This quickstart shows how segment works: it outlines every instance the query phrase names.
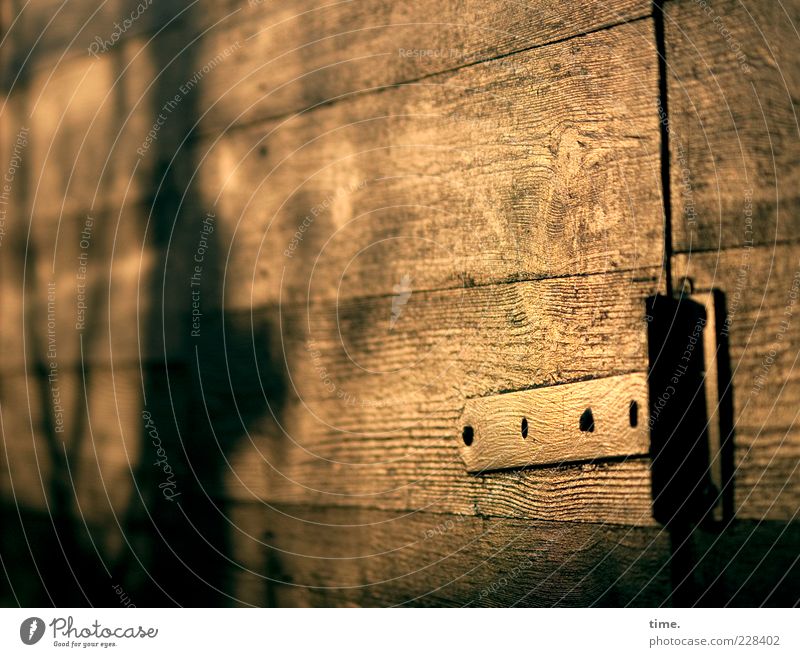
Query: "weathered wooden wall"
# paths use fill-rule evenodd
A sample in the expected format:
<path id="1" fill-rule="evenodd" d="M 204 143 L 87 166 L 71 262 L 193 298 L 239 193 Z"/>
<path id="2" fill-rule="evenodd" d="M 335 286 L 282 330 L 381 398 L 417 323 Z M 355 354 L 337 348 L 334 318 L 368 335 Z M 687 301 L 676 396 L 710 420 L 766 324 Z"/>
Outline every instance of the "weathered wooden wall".
<path id="1" fill-rule="evenodd" d="M 379 0 L 276 3 L 239 0 L 151 3 L 105 52 L 88 52 L 137 9 L 137 0 L 3 2 L 1 166 L 19 161 L 9 184 L 0 251 L 0 366 L 2 555 L 9 581 L 2 598 L 6 604 L 115 604 L 119 584 L 137 604 L 360 605 L 532 605 L 795 604 L 800 435 L 796 429 L 798 330 L 793 305 L 800 282 L 797 241 L 798 93 L 798 2 L 672 0 L 654 8 L 648 0 L 396 3 Z M 697 530 L 682 545 L 651 517 L 650 458 L 645 454 L 478 475 L 468 474 L 459 456 L 460 416 L 467 400 L 546 386 L 648 371 L 644 300 L 668 287 L 666 260 L 675 282 L 688 275 L 697 289 L 721 288 L 728 304 L 735 411 L 735 521 L 712 532 Z M 165 500 L 152 427 L 156 429 L 180 497 Z M 193 326 L 193 300 L 203 313 Z"/>

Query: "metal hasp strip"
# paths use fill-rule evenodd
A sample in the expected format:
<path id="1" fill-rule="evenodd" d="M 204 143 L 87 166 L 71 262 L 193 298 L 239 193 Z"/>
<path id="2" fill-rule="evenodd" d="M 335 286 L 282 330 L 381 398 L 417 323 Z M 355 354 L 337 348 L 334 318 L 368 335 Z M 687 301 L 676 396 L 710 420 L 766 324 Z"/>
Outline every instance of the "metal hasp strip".
<path id="1" fill-rule="evenodd" d="M 468 472 L 477 473 L 532 466 L 541 466 L 647 454 L 649 449 L 647 389 L 647 380 L 645 372 L 558 385 L 467 400 L 461 419 L 461 455 Z"/>
<path id="2" fill-rule="evenodd" d="M 653 517 L 663 524 L 673 526 L 727 520 L 733 516 L 733 409 L 726 330 L 724 294 L 717 290 L 677 297 L 659 295 L 648 298 L 646 304 L 649 367 L 647 373 L 636 373 L 469 399 L 459 421 L 461 456 L 468 472 L 478 474 L 517 468 L 547 466 L 650 455 L 651 460 Z"/>
<path id="3" fill-rule="evenodd" d="M 724 300 L 718 291 L 703 294 L 685 295 L 676 298 L 659 295 L 647 299 L 649 374 L 649 390 L 652 490 L 654 519 L 665 525 L 689 525 L 730 516 L 732 509 L 732 440 L 729 361 L 723 332 Z"/>

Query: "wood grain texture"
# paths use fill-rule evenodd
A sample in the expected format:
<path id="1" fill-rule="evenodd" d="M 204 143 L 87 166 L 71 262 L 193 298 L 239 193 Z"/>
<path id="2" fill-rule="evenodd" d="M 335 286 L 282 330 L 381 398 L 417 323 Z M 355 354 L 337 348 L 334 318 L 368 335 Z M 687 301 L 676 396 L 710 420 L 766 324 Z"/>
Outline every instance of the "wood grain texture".
<path id="1" fill-rule="evenodd" d="M 374 0 L 329 3 L 316 0 L 298 0 L 289 5 L 243 0 L 203 0 L 167 3 L 144 0 L 107 0 L 99 6 L 90 0 L 42 0 L 34 6 L 9 7 L 5 23 L 13 40 L 27 46 L 16 56 L 30 68 L 54 67 L 59 61 L 88 54 L 91 43 L 102 45 L 95 53 L 100 55 L 133 39 L 180 40 L 181 33 L 210 31 L 213 36 L 225 31 L 220 25 L 237 26 L 245 34 L 254 37 L 254 55 L 244 60 L 254 66 L 273 59 L 283 67 L 296 67 L 306 61 L 310 73 L 369 52 L 378 53 L 395 41 L 395 50 L 408 40 L 408 49 L 441 47 L 444 34 L 447 52 L 438 57 L 443 63 L 419 68 L 410 63 L 398 71 L 416 76 L 458 62 L 462 64 L 639 18 L 649 13 L 646 0 L 616 0 L 604 3 L 593 0 L 580 7 L 542 1 L 530 9 L 506 1 L 501 11 L 480 3 L 449 1 L 434 9 L 419 0 L 394 9 Z"/>
<path id="2" fill-rule="evenodd" d="M 51 507 L 61 485 L 71 492 L 61 499 L 69 504 L 69 511 L 95 527 L 141 511 L 159 500 L 159 485 L 167 479 L 152 463 L 158 454 L 141 410 L 149 412 L 184 500 L 209 497 L 220 501 L 306 503 L 406 511 L 419 510 L 477 515 L 651 525 L 649 461 L 642 460 L 541 469 L 477 477 L 466 472 L 457 454 L 458 436 L 452 431 L 457 410 L 439 411 L 431 404 L 417 408 L 354 408 L 338 417 L 339 427 L 318 421 L 304 404 L 295 401 L 279 404 L 268 389 L 272 405 L 265 407 L 260 385 L 236 363 L 234 385 L 215 372 L 204 371 L 202 387 L 179 370 L 166 375 L 147 369 L 143 381 L 139 370 L 86 371 L 87 390 L 84 394 L 79 373 L 58 370 L 58 398 L 45 378 L 4 376 L 0 404 L 3 432 L 3 496 L 21 507 L 41 511 Z M 58 455 L 62 440 L 71 452 L 72 476 Z M 56 433 L 47 420 L 65 428 Z M 142 387 L 147 391 L 147 405 L 142 402 Z"/>
<path id="3" fill-rule="evenodd" d="M 395 399 L 365 378 L 361 389 L 347 385 L 328 391 L 315 369 L 290 380 L 271 314 L 238 317 L 230 313 L 223 328 L 205 324 L 192 368 L 202 408 L 194 414 L 189 436 L 207 436 L 216 454 L 222 445 L 228 458 L 219 496 L 247 501 L 262 500 L 277 502 L 411 510 L 423 508 L 446 512 L 505 515 L 552 519 L 564 518 L 651 525 L 650 478 L 647 460 L 633 460 L 625 463 L 585 465 L 572 468 L 530 470 L 482 477 L 468 476 L 458 456 L 460 432 L 454 429 L 466 399 L 458 387 L 461 383 L 472 390 L 493 385 L 491 377 L 470 382 L 474 374 L 461 374 L 457 377 L 434 377 L 436 386 L 416 393 L 410 391 Z M 296 386 L 312 383 L 312 375 L 326 397 L 300 397 Z M 289 329 L 285 336 L 298 338 L 299 329 Z"/>
<path id="4" fill-rule="evenodd" d="M 197 146 L 197 183 L 204 206 L 217 210 L 221 247 L 226 254 L 226 306 L 240 308 L 308 297 L 328 299 L 390 293 L 406 276 L 415 290 L 654 266 L 660 262 L 662 230 L 657 118 L 648 99 L 657 95 L 656 56 L 648 26 L 638 23 L 584 36 L 365 96 L 356 97 L 283 120 L 231 132 Z"/>
<path id="5" fill-rule="evenodd" d="M 800 479 L 797 464 L 800 454 L 800 439 L 797 428 L 797 402 L 799 391 L 797 360 L 800 337 L 797 316 L 797 299 L 800 294 L 800 258 L 796 245 L 781 245 L 771 249 L 765 247 L 676 257 L 673 270 L 679 275 L 689 275 L 698 289 L 720 288 L 725 293 L 728 319 L 727 325 L 733 382 L 736 469 L 734 482 L 737 518 L 787 520 L 796 516 Z"/>
<path id="6" fill-rule="evenodd" d="M 374 297 L 281 308 L 277 327 L 272 322 L 274 351 L 285 361 L 292 387 L 303 400 L 337 401 L 344 405 L 371 405 L 412 403 L 435 400 L 437 394 L 457 392 L 468 398 L 578 380 L 647 370 L 644 300 L 660 284 L 657 270 L 561 278 L 451 290 L 415 293 L 408 299 L 398 320 L 392 325 L 392 297 Z M 274 312 L 266 309 L 262 316 L 274 323 Z"/>
<path id="7" fill-rule="evenodd" d="M 660 262 L 662 230 L 657 118 L 648 99 L 656 94 L 656 57 L 649 23 L 637 23 L 606 30 L 343 102 L 285 120 L 263 124 L 204 141 L 191 150 L 184 142 L 194 123 L 190 116 L 208 109 L 201 94 L 212 75 L 221 74 L 235 53 L 221 60 L 171 111 L 162 108 L 196 71 L 165 67 L 152 87 L 146 81 L 159 72 L 159 61 L 129 45 L 121 48 L 122 63 L 81 59 L 56 77 L 38 79 L 31 89 L 30 210 L 42 225 L 125 206 L 127 211 L 166 217 L 172 251 L 179 256 L 196 247 L 199 217 L 212 210 L 217 216 L 217 256 L 226 278 L 226 305 L 241 308 L 276 302 L 281 294 L 292 299 L 390 293 L 405 274 L 417 289 L 434 289 L 491 282 L 652 266 Z M 73 162 L 65 172 L 61 159 Z"/>
<path id="8" fill-rule="evenodd" d="M 384 464 L 364 465 L 325 461 L 312 455 L 295 455 L 287 465 L 277 462 L 262 462 L 260 472 L 266 483 L 266 499 L 276 503 L 313 504 L 333 508 L 345 506 L 400 511 L 426 511 L 472 515 L 490 515 L 551 521 L 600 522 L 653 527 L 649 462 L 645 459 L 629 460 L 623 463 L 589 464 L 487 475 L 480 477 L 467 474 L 444 448 L 422 450 L 417 446 L 405 461 L 388 461 Z"/>
<path id="9" fill-rule="evenodd" d="M 483 3 L 449 0 L 434 7 L 418 0 L 396 8 L 376 0 L 329 2 L 302 0 L 289 5 L 241 0 L 153 3 L 141 10 L 148 0 L 110 0 L 99 6 L 87 0 L 73 1 L 61 8 L 62 0 L 46 0 L 45 7 L 28 8 L 9 18 L 10 29 L 6 52 L 15 59 L 6 84 L 10 88 L 18 71 L 57 70 L 60 65 L 80 58 L 111 59 L 134 42 L 176 58 L 175 68 L 189 69 L 237 40 L 248 45 L 227 65 L 225 74 L 209 78 L 209 124 L 225 128 L 229 123 L 284 115 L 348 93 L 400 83 L 646 17 L 651 13 L 647 0 L 590 1 L 578 6 L 548 0 L 531 7 L 504 1 L 502 9 Z M 92 42 L 99 46 L 90 54 Z"/>
<path id="10" fill-rule="evenodd" d="M 420 0 L 397 7 L 377 0 L 320 4 L 315 0 L 290 6 L 263 3 L 254 13 L 254 20 L 241 23 L 237 30 L 211 32 L 203 45 L 213 51 L 235 40 L 248 43 L 230 61 L 224 74 L 209 78 L 208 95 L 214 102 L 206 119 L 207 130 L 216 132 L 230 125 L 283 115 L 333 100 L 345 95 L 400 83 L 567 38 L 650 15 L 649 3 L 643 0 L 619 0 L 607 4 L 596 0 L 578 5 L 566 5 L 550 0 L 530 6 L 513 2 L 502 2 L 500 6 L 460 0 L 450 0 L 434 5 Z M 643 47 L 652 46 L 652 38 L 642 39 Z"/>
<path id="11" fill-rule="evenodd" d="M 478 62 L 481 57 L 469 57 L 462 63 L 460 51 L 450 47 L 445 56 L 402 57 L 389 52 L 396 65 L 382 66 L 358 56 L 344 62 L 365 85 L 352 90 L 348 76 L 332 75 L 330 65 L 317 70 L 297 46 L 307 33 L 286 28 L 320 13 L 329 14 L 315 29 L 336 29 L 336 21 L 329 13 L 355 12 L 358 18 L 343 16 L 340 20 L 373 21 L 374 15 L 363 13 L 365 3 L 344 2 L 323 8 L 300 9 L 265 2 L 258 12 L 246 3 L 235 15 L 228 15 L 223 8 L 210 10 L 212 17 L 223 15 L 212 27 L 197 4 L 181 15 L 180 27 L 166 30 L 156 39 L 133 35 L 121 39 L 108 53 L 71 58 L 41 72 L 23 70 L 26 78 L 14 93 L 25 97 L 34 141 L 36 190 L 35 207 L 49 216 L 59 211 L 86 212 L 91 208 L 116 209 L 124 197 L 143 198 L 153 191 L 164 165 L 172 159 L 195 125 L 217 125 L 209 131 L 215 135 L 230 122 L 219 114 L 238 113 L 253 103 L 253 98 L 263 99 L 259 118 L 282 116 L 316 105 L 305 89 L 337 95 L 419 79 L 421 69 L 431 74 Z M 525 59 L 503 60 L 491 59 L 512 50 L 499 48 L 485 65 L 501 77 L 524 79 L 527 86 L 533 73 L 544 81 L 539 93 L 547 93 L 554 78 L 588 74 L 585 66 L 573 66 L 559 75 L 543 62 L 536 70 L 520 64 Z M 640 10 L 647 2 L 621 0 L 620 7 L 596 9 L 593 18 L 603 25 L 612 15 L 624 22 L 635 5 Z M 652 29 L 648 22 L 635 22 L 623 28 L 645 53 L 652 52 Z M 293 65 L 260 52 L 253 32 L 274 47 L 277 34 Z M 277 84 L 277 91 L 286 91 L 283 109 L 273 112 L 280 102 L 264 91 L 272 86 L 265 79 L 286 74 L 300 84 Z M 441 8 L 420 3 L 409 11 L 426 14 L 419 22 L 431 19 L 433 10 L 440 19 Z M 483 20 L 510 21 L 512 16 L 482 7 Z M 242 77 L 247 83 L 240 92 L 254 95 L 246 102 L 227 87 Z M 343 38 L 350 48 L 363 46 L 365 42 L 346 29 Z M 559 39 L 581 33 L 564 23 L 556 33 Z M 536 12 L 548 12 L 562 22 L 564 18 L 554 8 L 537 8 Z M 376 73 L 389 74 L 382 84 L 367 82 Z M 413 20 L 400 46 L 418 30 Z M 606 77 L 589 68 L 602 90 Z M 342 57 L 339 47 L 327 51 L 327 57 Z M 260 16 L 259 20 L 242 20 L 247 12 Z M 600 42 L 609 40 L 604 30 L 596 34 Z M 590 26 L 594 24 L 591 11 L 583 10 Z M 650 81 L 644 78 L 629 85 L 650 85 Z M 429 38 L 443 23 L 431 24 Z M 463 7 L 452 6 L 453 13 L 461 10 L 460 20 L 464 20 Z M 611 76 L 625 75 L 619 66 Z M 381 23 L 377 33 L 390 29 Z M 68 171 L 63 170 L 65 161 L 72 163 Z M 539 19 L 530 26 L 547 25 Z M 363 99 L 369 106 L 373 93 Z M 323 35 L 315 43 L 328 43 Z M 523 37 L 523 48 L 532 45 Z M 330 82 L 343 88 L 329 89 Z M 490 34 L 504 33 L 497 27 Z"/>
<path id="12" fill-rule="evenodd" d="M 671 153 L 671 182 L 673 209 L 673 244 L 676 251 L 704 250 L 770 243 L 794 238 L 798 229 L 800 173 L 797 155 L 800 142 L 798 93 L 800 89 L 797 24 L 800 19 L 800 3 L 793 0 L 781 3 L 731 0 L 711 0 L 701 3 L 688 0 L 667 2 L 665 21 L 669 96 L 668 101 Z"/>
<path id="13" fill-rule="evenodd" d="M 205 320 L 197 346 L 197 367 L 209 413 L 210 428 L 217 436 L 244 435 L 238 471 L 241 483 L 236 496 L 295 502 L 309 499 L 405 508 L 430 505 L 443 496 L 457 509 L 487 508 L 546 517 L 614 518 L 640 524 L 651 522 L 649 476 L 646 462 L 612 467 L 588 466 L 557 473 L 553 482 L 542 472 L 477 480 L 467 475 L 459 459 L 457 421 L 467 398 L 595 377 L 646 371 L 644 300 L 658 285 L 655 271 L 648 278 L 625 273 L 566 278 L 413 294 L 398 322 L 390 329 L 391 299 L 381 297 L 239 314 L 228 313 L 224 326 Z M 566 491 L 566 481 L 580 481 L 592 490 Z M 577 500 L 553 502 L 562 493 Z M 541 494 L 531 491 L 541 485 Z"/>
<path id="14" fill-rule="evenodd" d="M 559 385 L 472 399 L 467 401 L 454 433 L 462 432 L 461 456 L 469 472 L 478 473 L 502 469 L 648 454 L 650 449 L 646 409 L 641 424 L 637 415 L 636 427 L 631 424 L 631 404 L 647 409 L 647 374 L 641 373 Z"/>
<path id="15" fill-rule="evenodd" d="M 668 538 L 661 530 L 566 523 L 536 523 L 424 513 L 406 515 L 349 509 L 317 509 L 301 507 L 276 507 L 267 513 L 268 574 L 274 582 L 269 586 L 271 604 L 291 606 L 455 606 L 636 606 L 661 604 L 669 597 Z"/>

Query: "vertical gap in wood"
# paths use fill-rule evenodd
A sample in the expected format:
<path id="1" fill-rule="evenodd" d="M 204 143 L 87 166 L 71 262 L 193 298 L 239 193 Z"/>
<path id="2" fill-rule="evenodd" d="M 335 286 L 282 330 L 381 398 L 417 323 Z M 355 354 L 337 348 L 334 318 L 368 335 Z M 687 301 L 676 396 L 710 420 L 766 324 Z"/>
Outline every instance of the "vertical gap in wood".
<path id="1" fill-rule="evenodd" d="M 666 288 L 666 294 L 672 297 L 673 291 L 671 263 L 672 251 L 672 239 L 671 222 L 672 218 L 670 176 L 670 158 L 668 94 L 666 48 L 665 41 L 664 0 L 654 0 L 654 23 L 658 63 L 659 107 L 661 184 L 662 188 L 664 213 L 663 228 L 664 247 L 663 252 L 663 264 Z"/>
<path id="2" fill-rule="evenodd" d="M 665 0 L 653 0 L 654 26 L 658 61 L 658 103 L 660 138 L 660 168 L 663 199 L 663 265 L 665 281 L 666 295 L 671 298 L 674 293 L 671 262 L 672 252 L 672 232 L 671 227 L 672 217 L 670 161 L 670 123 L 668 89 L 668 74 L 665 31 Z M 697 601 L 697 595 L 694 574 L 696 563 L 693 547 L 693 526 L 682 523 L 674 523 L 668 530 L 671 541 L 671 554 L 670 563 L 672 590 L 669 604 L 674 607 L 692 607 Z"/>

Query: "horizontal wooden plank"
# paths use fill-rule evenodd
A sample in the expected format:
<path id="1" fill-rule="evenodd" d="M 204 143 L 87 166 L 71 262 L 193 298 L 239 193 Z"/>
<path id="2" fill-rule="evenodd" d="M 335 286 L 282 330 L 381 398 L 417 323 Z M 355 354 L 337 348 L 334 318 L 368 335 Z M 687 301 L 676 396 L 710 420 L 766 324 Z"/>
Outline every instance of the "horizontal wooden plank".
<path id="1" fill-rule="evenodd" d="M 226 67 L 225 74 L 209 78 L 207 123 L 220 128 L 232 122 L 287 114 L 354 91 L 403 82 L 649 16 L 648 0 L 589 1 L 579 5 L 545 1 L 531 7 L 507 3 L 502 12 L 484 4 L 450 0 L 434 7 L 419 0 L 398 8 L 378 1 L 322 3 L 317 0 L 300 0 L 289 5 L 241 0 L 162 3 L 110 0 L 99 7 L 88 0 L 71 1 L 46 0 L 48 7 L 25 8 L 6 19 L 9 25 L 5 51 L 14 65 L 6 74 L 5 88 L 12 88 L 19 72 L 23 79 L 33 77 L 38 70 L 57 69 L 81 59 L 110 60 L 131 44 L 146 45 L 156 58 L 187 73 L 221 47 L 237 41 L 248 44 Z"/>
<path id="2" fill-rule="evenodd" d="M 229 492 L 242 499 L 257 497 L 273 502 L 403 510 L 427 509 L 431 511 L 497 515 L 561 520 L 601 521 L 645 525 L 652 524 L 649 462 L 633 460 L 622 463 L 528 470 L 477 477 L 466 472 L 458 456 L 459 435 L 454 431 L 456 399 L 443 409 L 430 404 L 371 407 L 298 403 L 269 404 L 277 419 L 269 414 L 246 421 L 247 440 L 235 469 L 243 487 Z M 256 406 L 246 395 L 237 396 L 237 404 L 244 408 Z"/>
<path id="3" fill-rule="evenodd" d="M 652 10 L 646 0 L 616 0 L 612 2 L 561 3 L 549 0 L 531 5 L 504 3 L 501 12 L 493 5 L 452 0 L 433 5 L 420 0 L 397 7 L 375 0 L 362 3 L 320 3 L 314 0 L 289 7 L 264 2 L 253 21 L 239 23 L 235 29 L 211 32 L 202 45 L 204 53 L 216 51 L 224 43 L 239 41 L 247 44 L 230 61 L 223 73 L 208 79 L 209 114 L 203 119 L 213 133 L 229 125 L 284 115 L 336 99 L 344 95 L 413 80 L 463 66 L 648 16 Z M 652 29 L 641 28 L 640 46 L 647 49 L 653 46 Z M 501 61 L 494 64 L 498 69 L 507 65 Z"/>
<path id="4" fill-rule="evenodd" d="M 557 279 L 416 294 L 408 300 L 403 314 L 390 331 L 391 300 L 382 297 L 297 308 L 287 307 L 237 315 L 229 312 L 225 326 L 204 320 L 193 368 L 199 368 L 203 398 L 210 408 L 211 427 L 218 437 L 233 433 L 245 436 L 237 473 L 243 483 L 240 495 L 276 501 L 378 505 L 390 508 L 418 508 L 443 501 L 446 510 L 474 513 L 474 508 L 489 508 L 498 513 L 577 518 L 650 524 L 650 477 L 646 461 L 609 467 L 587 466 L 557 473 L 554 481 L 540 471 L 488 479 L 468 475 L 459 459 L 457 422 L 467 398 L 647 369 L 644 300 L 659 284 L 655 271 L 649 278 L 624 273 Z M 575 491 L 566 491 L 567 482 L 580 483 Z"/>
<path id="5" fill-rule="evenodd" d="M 253 55 L 243 59 L 236 81 L 245 76 L 245 71 L 274 59 L 275 66 L 265 69 L 274 88 L 292 78 L 285 74 L 311 73 L 369 55 L 381 56 L 387 48 L 396 52 L 398 60 L 387 59 L 380 64 L 402 80 L 450 68 L 646 16 L 649 10 L 646 0 L 589 1 L 581 7 L 548 1 L 529 8 L 508 4 L 501 13 L 487 6 L 449 0 L 434 9 L 419 0 L 400 8 L 388 7 L 379 1 L 326 3 L 318 0 L 298 0 L 288 5 L 246 0 L 199 0 L 177 3 L 161 3 L 150 0 L 107 0 L 99 6 L 90 0 L 44 0 L 35 6 L 9 7 L 3 21 L 11 41 L 17 45 L 16 61 L 30 71 L 52 66 L 62 60 L 89 54 L 101 57 L 133 39 L 149 40 L 155 33 L 156 46 L 163 50 L 162 40 L 185 44 L 185 34 L 205 33 L 206 39 L 225 39 L 234 27 L 253 41 Z M 436 50 L 432 55 L 400 55 L 400 51 Z M 361 76 L 375 75 L 373 67 L 366 66 L 360 71 Z M 258 87 L 256 96 L 262 94 L 265 87 Z"/>
<path id="6" fill-rule="evenodd" d="M 317 104 L 319 93 L 323 99 L 377 86 L 392 85 L 490 58 L 483 68 L 494 71 L 496 76 L 520 80 L 541 79 L 540 95 L 544 95 L 558 78 L 596 76 L 598 88 L 623 92 L 613 81 L 624 76 L 624 67 L 609 67 L 603 72 L 580 65 L 559 73 L 545 60 L 533 69 L 520 58 L 507 61 L 493 58 L 647 14 L 646 0 L 619 0 L 610 7 L 598 1 L 582 7 L 542 6 L 532 9 L 512 5 L 509 12 L 497 12 L 490 7 L 454 2 L 434 8 L 422 1 L 400 11 L 384 7 L 380 1 L 318 4 L 317 0 L 286 6 L 279 3 L 190 3 L 173 29 L 166 29 L 154 40 L 136 30 L 169 25 L 168 16 L 185 7 L 162 10 L 149 6 L 113 47 L 97 56 L 74 57 L 26 77 L 14 92 L 24 104 L 24 118 L 31 130 L 31 205 L 36 212 L 51 215 L 119 208 L 124 198 L 146 199 L 196 123 L 216 125 L 214 134 L 254 103 L 256 116 L 282 116 Z M 63 9 L 69 20 L 54 20 L 45 31 L 59 44 L 84 15 L 95 14 L 83 32 L 71 36 L 86 43 L 118 28 L 111 27 L 124 8 L 114 1 L 99 8 L 82 3 Z M 651 28 L 645 23 L 624 27 L 643 54 L 653 52 Z M 438 45 L 448 41 L 452 45 L 438 56 L 399 56 L 407 43 Z M 386 61 L 380 66 L 360 51 L 364 48 Z M 40 19 L 32 19 L 34 25 L 18 29 L 36 32 Z M 643 76 L 640 83 L 648 87 L 652 81 Z M 443 13 L 453 15 L 453 21 L 442 20 Z M 308 34 L 324 35 L 308 42 Z M 519 20 L 535 14 L 536 20 Z M 23 45 L 31 42 L 21 34 Z"/>
<path id="7" fill-rule="evenodd" d="M 114 561 L 100 550 L 110 571 L 106 572 L 88 541 L 84 549 L 69 553 L 73 567 L 86 567 L 80 578 L 71 577 L 49 517 L 2 507 L 4 526 L 16 529 L 0 535 L 0 552 L 6 561 L 16 564 L 2 598 L 12 604 L 26 602 L 37 606 L 55 602 L 115 606 L 127 601 L 139 607 L 202 604 L 292 606 L 462 605 L 483 606 L 638 606 L 662 604 L 669 598 L 669 536 L 658 528 L 632 528 L 597 524 L 545 523 L 417 512 L 404 514 L 348 509 L 317 509 L 289 506 L 235 505 L 223 509 L 221 533 L 207 532 L 204 537 L 219 553 L 207 548 L 184 518 L 171 519 L 187 536 L 170 531 L 165 518 L 156 518 L 157 526 L 172 542 L 164 546 L 155 531 L 135 528 L 128 535 L 140 561 Z"/>
<path id="8" fill-rule="evenodd" d="M 422 606 L 659 606 L 669 599 L 669 540 L 662 530 L 572 523 L 537 523 L 416 512 L 408 515 L 348 509 L 312 509 L 300 507 L 281 507 L 268 511 L 268 550 L 271 603 L 283 606 L 378 606 L 399 605 Z"/>
<path id="9" fill-rule="evenodd" d="M 800 82 L 795 27 L 800 20 L 800 3 L 794 0 L 778 3 L 751 0 L 667 1 L 665 15 L 673 220 L 673 245 L 676 251 L 692 251 L 762 244 L 796 237 L 800 215 L 800 167 L 797 156 L 800 140 L 798 121 Z"/>
<path id="10" fill-rule="evenodd" d="M 2 497 L 22 507 L 44 512 L 57 498 L 67 506 L 62 512 L 76 514 L 94 527 L 115 528 L 114 516 L 130 523 L 147 516 L 144 508 L 164 503 L 159 486 L 170 478 L 155 466 L 158 441 L 166 452 L 182 502 L 201 499 L 311 503 L 393 510 L 426 510 L 467 514 L 650 525 L 650 478 L 647 460 L 523 471 L 482 477 L 467 474 L 458 457 L 453 425 L 457 410 L 438 411 L 434 405 L 372 409 L 358 406 L 339 416 L 339 427 L 317 419 L 301 401 L 280 401 L 279 391 L 253 378 L 254 374 L 235 363 L 231 382 L 218 363 L 213 370 L 203 370 L 202 386 L 187 380 L 188 373 L 146 370 L 143 382 L 139 370 L 87 371 L 85 395 L 79 373 L 58 369 L 52 386 L 44 377 L 4 377 L 0 400 L 3 434 Z M 107 545 L 120 548 L 122 535 L 111 530 Z M 71 451 L 70 467 L 59 456 L 63 444 Z M 64 431 L 48 428 L 47 417 Z M 149 402 L 143 405 L 142 387 Z"/>
<path id="11" fill-rule="evenodd" d="M 274 352 L 287 364 L 287 380 L 301 399 L 339 401 L 343 406 L 412 403 L 433 399 L 441 391 L 470 398 L 552 384 L 647 370 L 644 300 L 659 287 L 658 270 L 637 271 L 551 279 L 462 289 L 414 293 L 407 299 L 397 320 L 392 297 L 373 297 L 280 308 L 276 327 L 274 311 L 252 313 L 255 318 L 262 316 L 272 325 Z"/>
<path id="12" fill-rule="evenodd" d="M 546 387 L 468 400 L 455 432 L 462 432 L 461 456 L 469 472 L 484 472 L 502 469 L 649 454 L 650 446 L 647 418 L 647 374 L 640 373 Z M 632 413 L 632 403 L 636 409 L 635 422 Z M 639 407 L 644 415 L 639 421 Z"/>
<path id="13" fill-rule="evenodd" d="M 800 435 L 797 428 L 797 400 L 800 395 L 796 361 L 800 348 L 800 327 L 797 321 L 797 299 L 800 294 L 800 252 L 797 245 L 782 245 L 771 248 L 765 247 L 680 256 L 674 259 L 674 273 L 692 278 L 696 289 L 718 288 L 724 293 L 728 318 L 723 328 L 728 335 L 733 383 L 735 472 L 734 476 L 736 516 L 741 518 L 783 520 L 794 517 L 800 492 L 800 472 L 796 469 L 800 451 Z"/>
<path id="14" fill-rule="evenodd" d="M 591 465 L 547 471 L 533 470 L 481 478 L 467 474 L 457 454 L 461 434 L 454 429 L 465 401 L 459 383 L 472 390 L 493 385 L 491 376 L 470 381 L 476 374 L 457 373 L 419 395 L 409 391 L 397 397 L 374 398 L 373 385 L 365 379 L 363 390 L 346 385 L 342 396 L 320 388 L 328 398 L 302 396 L 314 381 L 321 382 L 316 370 L 290 378 L 286 365 L 297 358 L 290 349 L 282 350 L 271 315 L 227 315 L 224 327 L 205 324 L 191 368 L 196 379 L 194 399 L 202 399 L 202 411 L 191 414 L 189 436 L 201 437 L 213 455 L 225 450 L 225 477 L 216 481 L 220 497 L 239 500 L 346 505 L 391 509 L 427 508 L 445 512 L 486 513 L 555 519 L 564 518 L 651 525 L 649 468 L 646 460 L 609 465 Z M 298 338 L 300 329 L 288 329 L 285 336 Z"/>

